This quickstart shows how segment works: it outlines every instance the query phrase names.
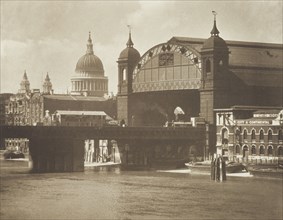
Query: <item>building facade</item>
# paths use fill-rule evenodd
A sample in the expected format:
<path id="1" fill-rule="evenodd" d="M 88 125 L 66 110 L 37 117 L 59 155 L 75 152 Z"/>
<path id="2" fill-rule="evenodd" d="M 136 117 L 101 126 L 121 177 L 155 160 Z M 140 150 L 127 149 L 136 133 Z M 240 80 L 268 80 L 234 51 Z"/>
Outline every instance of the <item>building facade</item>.
<path id="1" fill-rule="evenodd" d="M 38 123 L 42 123 L 44 115 L 43 94 L 52 94 L 52 85 L 48 73 L 47 74 L 45 80 L 43 84 L 43 89 L 44 93 L 41 93 L 39 89 L 30 89 L 30 84 L 25 70 L 23 78 L 20 84 L 19 92 L 10 96 L 9 100 L 6 104 L 6 120 L 8 125 L 15 125 L 20 126 L 31 125 L 35 125 Z"/>
<path id="2" fill-rule="evenodd" d="M 283 109 L 277 108 L 277 109 L 265 107 L 241 106 L 234 106 L 229 109 L 215 109 L 217 121 L 216 123 L 217 127 L 217 140 L 216 145 L 218 154 L 223 154 L 228 160 L 233 161 L 246 162 L 259 164 L 260 163 L 276 163 L 283 160 Z"/>

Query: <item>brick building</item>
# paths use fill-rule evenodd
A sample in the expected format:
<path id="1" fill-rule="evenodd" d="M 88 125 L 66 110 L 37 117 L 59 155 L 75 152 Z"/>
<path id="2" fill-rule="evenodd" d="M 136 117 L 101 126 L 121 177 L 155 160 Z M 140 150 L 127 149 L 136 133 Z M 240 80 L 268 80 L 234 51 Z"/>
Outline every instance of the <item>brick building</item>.
<path id="1" fill-rule="evenodd" d="M 248 106 L 234 106 L 228 109 L 219 109 L 215 110 L 217 120 L 216 124 L 217 128 L 217 140 L 216 145 L 218 154 L 222 154 L 231 161 L 240 161 L 258 163 L 276 163 L 280 160 L 283 160 L 283 108 L 275 108 Z"/>

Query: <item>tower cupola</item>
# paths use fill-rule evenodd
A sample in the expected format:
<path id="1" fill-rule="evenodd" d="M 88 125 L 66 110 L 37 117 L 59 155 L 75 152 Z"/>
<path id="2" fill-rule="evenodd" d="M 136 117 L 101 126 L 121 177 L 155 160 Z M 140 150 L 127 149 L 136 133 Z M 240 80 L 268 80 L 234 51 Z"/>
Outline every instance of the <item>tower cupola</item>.
<path id="1" fill-rule="evenodd" d="M 214 16 L 214 22 L 213 27 L 210 33 L 212 35 L 204 42 L 202 50 L 211 49 L 218 49 L 216 48 L 223 49 L 227 49 L 227 45 L 225 41 L 220 37 L 219 38 L 219 33 L 220 33 L 218 29 L 217 28 L 216 21 L 216 17 L 217 13 L 214 11 L 212 11 L 212 12 Z"/>
<path id="2" fill-rule="evenodd" d="M 127 42 L 126 45 L 127 46 L 120 54 L 118 61 L 121 60 L 127 60 L 132 63 L 136 63 L 140 58 L 140 54 L 133 46 L 134 44 L 131 37 L 131 27 L 129 26 L 128 25 L 129 29 L 129 37 Z"/>
<path id="3" fill-rule="evenodd" d="M 118 60 L 119 75 L 118 84 L 118 93 L 127 93 L 131 92 L 132 88 L 131 89 L 132 83 L 132 77 L 133 71 L 140 59 L 140 53 L 133 46 L 134 44 L 131 37 L 131 28 L 128 24 L 129 30 L 129 35 L 128 40 L 126 44 L 127 47 L 120 53 Z"/>

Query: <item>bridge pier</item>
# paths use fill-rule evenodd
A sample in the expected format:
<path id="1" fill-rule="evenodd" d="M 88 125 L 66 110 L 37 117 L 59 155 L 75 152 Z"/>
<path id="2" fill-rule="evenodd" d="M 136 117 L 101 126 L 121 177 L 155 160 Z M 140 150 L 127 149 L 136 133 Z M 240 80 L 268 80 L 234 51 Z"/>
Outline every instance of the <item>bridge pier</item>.
<path id="1" fill-rule="evenodd" d="M 39 138 L 33 137 L 30 142 L 30 153 L 32 161 L 32 172 L 69 172 L 84 171 L 84 140 L 67 138 L 57 138 L 53 139 L 49 138 Z"/>

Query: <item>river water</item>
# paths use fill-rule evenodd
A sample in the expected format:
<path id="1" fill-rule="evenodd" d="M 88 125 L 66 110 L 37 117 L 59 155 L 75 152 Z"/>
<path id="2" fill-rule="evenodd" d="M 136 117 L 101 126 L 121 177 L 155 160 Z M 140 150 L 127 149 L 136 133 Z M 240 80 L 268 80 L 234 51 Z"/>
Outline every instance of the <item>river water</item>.
<path id="1" fill-rule="evenodd" d="M 174 173 L 151 171 L 121 171 L 117 169 L 95 171 L 90 169 L 80 173 L 29 174 L 27 167 L 18 162 L 6 162 L 0 161 L 1 169 L 1 188 L 0 219 L 126 219 L 228 219 L 282 219 L 282 179 L 247 177 L 229 177 L 225 183 L 218 183 L 211 181 L 208 175 L 194 175 L 187 173 Z"/>

